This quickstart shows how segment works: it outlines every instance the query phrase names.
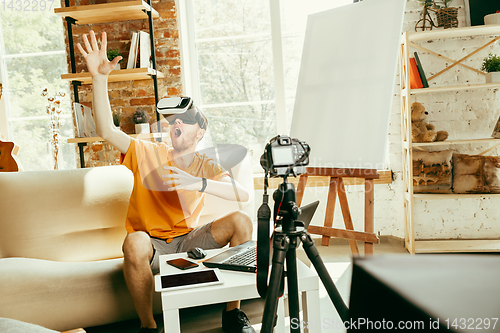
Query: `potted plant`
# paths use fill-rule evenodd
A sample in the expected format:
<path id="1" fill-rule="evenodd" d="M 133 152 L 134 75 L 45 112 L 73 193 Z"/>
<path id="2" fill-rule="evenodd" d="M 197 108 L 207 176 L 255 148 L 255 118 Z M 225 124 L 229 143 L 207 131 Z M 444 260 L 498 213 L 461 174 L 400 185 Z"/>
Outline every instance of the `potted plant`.
<path id="1" fill-rule="evenodd" d="M 120 56 L 122 56 L 122 52 L 117 49 L 111 49 L 107 50 L 107 57 L 109 61 L 112 61 L 115 57 Z M 114 70 L 119 70 L 120 68 L 120 64 L 122 60 L 121 59 L 115 67 Z"/>
<path id="2" fill-rule="evenodd" d="M 487 72 L 486 77 L 486 83 L 499 82 L 500 82 L 500 56 L 491 53 L 485 58 L 484 58 L 481 70 Z"/>
<path id="3" fill-rule="evenodd" d="M 500 10 L 497 10 L 496 13 L 489 14 L 484 17 L 484 24 L 487 25 L 496 24 L 500 24 Z"/>
<path id="4" fill-rule="evenodd" d="M 136 134 L 150 133 L 150 129 L 148 121 L 149 121 L 149 117 L 144 110 L 138 110 L 135 111 L 132 117 L 133 122 L 135 123 L 135 130 Z"/>
<path id="5" fill-rule="evenodd" d="M 115 110 L 112 112 L 113 122 L 116 127 L 120 127 L 121 113 L 122 112 L 118 111 Z"/>

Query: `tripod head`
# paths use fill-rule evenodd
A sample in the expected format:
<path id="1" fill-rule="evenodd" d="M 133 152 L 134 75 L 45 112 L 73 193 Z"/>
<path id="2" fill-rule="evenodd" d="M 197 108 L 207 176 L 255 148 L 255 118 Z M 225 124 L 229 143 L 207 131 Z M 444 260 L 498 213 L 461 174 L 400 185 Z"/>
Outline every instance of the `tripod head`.
<path id="1" fill-rule="evenodd" d="M 301 212 L 301 211 L 296 202 L 296 194 L 294 184 L 287 182 L 285 177 L 284 180 L 273 194 L 275 218 L 275 231 L 284 233 L 296 231 L 296 221 Z"/>
<path id="2" fill-rule="evenodd" d="M 309 164 L 309 158 L 310 148 L 308 144 L 302 141 L 285 136 L 278 135 L 270 140 L 266 146 L 263 154 L 260 159 L 261 165 L 265 171 L 263 202 L 258 212 L 257 269 L 257 285 L 259 293 L 263 298 L 267 294 L 267 287 L 270 252 L 270 228 L 271 211 L 268 204 L 268 196 L 267 192 L 268 184 L 268 177 L 283 177 L 283 182 L 273 194 L 274 206 L 274 233 L 293 233 L 297 231 L 296 224 L 296 220 L 300 213 L 300 209 L 297 204 L 294 184 L 287 181 L 288 176 L 291 174 L 295 177 L 306 172 L 305 166 Z"/>

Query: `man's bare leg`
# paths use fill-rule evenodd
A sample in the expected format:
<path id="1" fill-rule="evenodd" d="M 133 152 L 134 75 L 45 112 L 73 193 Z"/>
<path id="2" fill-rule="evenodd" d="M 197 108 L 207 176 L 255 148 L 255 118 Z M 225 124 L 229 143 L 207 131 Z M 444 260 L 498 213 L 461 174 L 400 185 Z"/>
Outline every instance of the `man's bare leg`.
<path id="1" fill-rule="evenodd" d="M 124 257 L 124 264 L 123 268 L 125 279 L 137 313 L 141 322 L 141 327 L 152 328 L 158 327 L 153 316 L 153 275 L 150 266 L 150 262 L 154 254 L 149 235 L 143 232 L 135 232 L 127 235 L 123 245 Z"/>

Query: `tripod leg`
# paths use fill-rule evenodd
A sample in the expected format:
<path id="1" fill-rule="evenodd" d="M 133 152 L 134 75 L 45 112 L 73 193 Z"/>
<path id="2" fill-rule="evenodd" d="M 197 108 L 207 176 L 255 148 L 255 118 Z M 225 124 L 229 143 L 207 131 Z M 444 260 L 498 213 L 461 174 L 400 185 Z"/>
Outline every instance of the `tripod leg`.
<path id="1" fill-rule="evenodd" d="M 349 319 L 349 311 L 336 287 L 329 274 L 314 244 L 314 242 L 308 233 L 303 232 L 301 236 L 303 247 L 309 259 L 314 266 L 337 311 L 343 322 L 348 321 Z"/>
<path id="2" fill-rule="evenodd" d="M 288 304 L 290 320 L 290 331 L 293 333 L 300 333 L 299 300 L 299 291 L 298 287 L 296 254 L 297 238 L 292 238 L 291 243 L 287 252 L 286 257 L 286 265 L 288 293 Z"/>
<path id="3" fill-rule="evenodd" d="M 273 254 L 271 274 L 265 302 L 265 306 L 263 316 L 261 333 L 269 333 L 273 331 L 274 321 L 276 314 L 278 302 L 281 280 L 282 282 L 282 276 L 284 269 L 284 265 L 286 254 L 290 241 L 288 237 L 276 234 L 273 246 L 274 251 Z"/>

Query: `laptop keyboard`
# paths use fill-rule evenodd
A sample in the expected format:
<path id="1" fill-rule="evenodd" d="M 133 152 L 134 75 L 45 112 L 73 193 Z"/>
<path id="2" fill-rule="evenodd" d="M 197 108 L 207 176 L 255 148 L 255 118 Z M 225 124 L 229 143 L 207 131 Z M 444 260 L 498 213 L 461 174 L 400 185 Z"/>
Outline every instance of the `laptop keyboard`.
<path id="1" fill-rule="evenodd" d="M 222 262 L 225 264 L 244 266 L 248 266 L 255 265 L 256 263 L 257 248 L 256 245 L 248 248 L 243 251 L 232 256 L 224 261 Z"/>

